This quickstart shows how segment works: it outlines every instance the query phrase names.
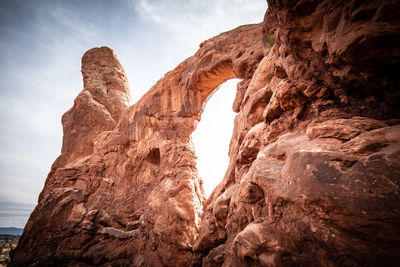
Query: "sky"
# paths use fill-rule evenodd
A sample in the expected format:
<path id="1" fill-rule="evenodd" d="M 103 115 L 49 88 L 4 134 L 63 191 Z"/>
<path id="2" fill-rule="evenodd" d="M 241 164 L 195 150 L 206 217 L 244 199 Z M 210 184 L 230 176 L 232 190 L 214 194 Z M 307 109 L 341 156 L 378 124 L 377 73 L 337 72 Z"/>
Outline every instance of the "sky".
<path id="1" fill-rule="evenodd" d="M 113 49 L 126 71 L 129 81 L 133 105 L 159 79 L 185 59 L 194 54 L 201 42 L 213 36 L 241 25 L 261 22 L 267 7 L 266 0 L 116 0 L 112 1 L 76 0 L 0 0 L 0 186 L 0 227 L 12 226 L 23 227 L 36 204 L 51 166 L 61 150 L 62 134 L 61 115 L 72 106 L 74 99 L 82 89 L 81 58 L 84 52 L 94 47 L 107 46 Z M 229 80 L 209 100 L 197 129 L 192 135 L 198 159 L 199 174 L 203 179 L 207 196 L 222 179 L 228 165 L 228 149 L 233 127 L 234 114 L 232 108 L 238 80 Z"/>

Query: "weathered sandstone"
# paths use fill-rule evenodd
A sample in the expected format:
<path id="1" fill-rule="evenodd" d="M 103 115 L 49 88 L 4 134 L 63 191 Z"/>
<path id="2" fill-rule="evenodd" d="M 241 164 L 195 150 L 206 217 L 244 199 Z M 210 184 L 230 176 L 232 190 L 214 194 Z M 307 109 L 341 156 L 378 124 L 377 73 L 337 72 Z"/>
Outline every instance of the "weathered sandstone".
<path id="1" fill-rule="evenodd" d="M 114 53 L 109 48 L 94 48 L 85 54 L 82 61 L 84 89 L 76 98 L 73 108 L 63 116 L 64 136 L 62 154 L 53 165 L 36 207 L 12 256 L 13 264 L 32 264 L 52 255 L 66 255 L 71 265 L 144 266 L 370 266 L 400 264 L 400 101 L 398 68 L 400 49 L 397 44 L 400 36 L 399 1 L 271 1 L 263 23 L 238 27 L 203 42 L 197 52 L 163 77 L 135 104 L 128 108 L 129 94 L 126 76 Z M 237 114 L 229 151 L 230 163 L 223 180 L 206 201 L 196 167 L 196 158 L 190 136 L 195 129 L 207 100 L 222 82 L 235 77 L 241 79 L 233 106 Z"/>

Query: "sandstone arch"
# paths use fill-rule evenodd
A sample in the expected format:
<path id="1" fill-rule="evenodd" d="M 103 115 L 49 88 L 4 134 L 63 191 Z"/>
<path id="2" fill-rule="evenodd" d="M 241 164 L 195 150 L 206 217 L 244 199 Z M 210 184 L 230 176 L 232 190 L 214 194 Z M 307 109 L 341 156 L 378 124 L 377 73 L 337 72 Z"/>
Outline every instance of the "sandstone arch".
<path id="1" fill-rule="evenodd" d="M 197 175 L 195 157 L 190 137 L 195 128 L 207 99 L 220 84 L 233 77 L 242 78 L 247 85 L 265 51 L 262 41 L 262 24 L 242 26 L 234 30 L 221 34 L 202 43 L 198 52 L 183 62 L 157 82 L 138 102 L 129 108 L 124 104 L 129 97 L 129 91 L 124 72 L 113 51 L 106 47 L 92 49 L 85 54 L 82 61 L 82 71 L 84 78 L 84 89 L 75 102 L 74 107 L 63 116 L 64 134 L 62 154 L 54 164 L 36 208 L 27 224 L 26 232 L 52 232 L 52 236 L 38 237 L 33 241 L 23 237 L 16 254 L 30 260 L 34 257 L 43 257 L 51 251 L 96 264 L 103 262 L 118 262 L 122 255 L 128 254 L 129 261 L 138 266 L 142 263 L 158 265 L 187 265 L 194 259 L 192 251 L 200 223 L 204 199 L 200 180 Z M 111 242 L 117 248 L 124 244 L 124 248 L 111 254 L 107 249 Z M 54 201 L 66 203 L 61 207 L 55 206 Z M 177 262 L 176 254 L 182 255 Z M 100 119 L 105 116 L 110 119 Z"/>
<path id="2" fill-rule="evenodd" d="M 399 69 L 399 47 L 394 45 L 399 36 L 398 17 L 392 10 L 399 10 L 399 1 L 277 1 L 271 0 L 263 24 L 243 26 L 205 41 L 197 53 L 166 74 L 139 102 L 129 108 L 117 101 L 118 109 L 109 108 L 107 98 L 98 98 L 85 88 L 74 106 L 63 119 L 64 130 L 83 140 L 79 145 L 73 145 L 74 140 L 64 139 L 62 154 L 53 165 L 44 188 L 12 258 L 15 265 L 20 260 L 29 263 L 51 254 L 67 254 L 75 264 L 93 265 L 176 266 L 198 265 L 209 266 L 284 266 L 399 265 L 400 222 L 400 145 L 399 80 L 393 69 Z M 241 78 L 233 110 L 238 111 L 229 153 L 231 161 L 223 181 L 205 202 L 195 167 L 195 156 L 189 141 L 207 98 L 219 84 L 230 77 Z M 267 54 L 264 47 L 265 33 L 273 35 L 276 41 Z M 106 117 L 97 128 L 86 127 L 102 116 Z M 82 104 L 86 111 L 83 121 L 77 122 Z M 118 67 L 113 69 L 117 79 L 125 76 Z M 103 66 L 113 65 L 116 57 L 112 57 Z M 120 91 L 127 97 L 126 87 L 121 83 Z M 107 47 L 92 51 L 110 51 Z"/>

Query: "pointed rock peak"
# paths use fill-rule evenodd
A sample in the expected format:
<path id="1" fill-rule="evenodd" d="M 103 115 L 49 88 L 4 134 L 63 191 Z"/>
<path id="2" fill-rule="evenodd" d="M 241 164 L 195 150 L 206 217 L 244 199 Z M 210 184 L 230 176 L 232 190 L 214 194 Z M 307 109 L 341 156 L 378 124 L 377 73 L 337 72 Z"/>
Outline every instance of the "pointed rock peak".
<path id="1" fill-rule="evenodd" d="M 76 97 L 73 107 L 65 113 L 62 119 L 63 129 L 64 134 L 63 139 L 62 153 L 67 162 L 88 155 L 93 152 L 93 141 L 100 133 L 113 129 L 119 120 L 128 108 L 130 100 L 129 86 L 125 72 L 114 51 L 107 47 L 89 49 L 84 55 L 82 59 L 82 71 L 84 88 L 80 94 Z"/>
<path id="2" fill-rule="evenodd" d="M 118 121 L 122 114 L 129 105 L 130 101 L 130 93 L 128 80 L 124 69 L 113 50 L 107 47 L 102 47 L 98 48 L 92 48 L 85 53 L 82 58 L 82 67 L 81 69 L 83 77 L 84 89 L 90 92 L 94 99 L 96 101 L 105 106 L 115 120 Z"/>

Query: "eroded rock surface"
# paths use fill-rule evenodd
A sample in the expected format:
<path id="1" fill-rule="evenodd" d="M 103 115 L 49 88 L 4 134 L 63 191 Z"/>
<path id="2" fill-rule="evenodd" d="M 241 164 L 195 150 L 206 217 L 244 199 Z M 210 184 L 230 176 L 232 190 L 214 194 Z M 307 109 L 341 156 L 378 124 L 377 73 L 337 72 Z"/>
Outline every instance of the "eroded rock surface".
<path id="1" fill-rule="evenodd" d="M 207 201 L 199 234 L 194 248 L 204 259 L 217 258 L 215 249 L 223 245 L 225 250 L 219 254 L 224 260 L 222 266 L 317 266 L 398 265 L 400 261 L 400 197 L 399 193 L 400 176 L 399 79 L 394 70 L 399 69 L 399 47 L 394 45 L 399 36 L 399 19 L 388 11 L 399 7 L 399 1 L 298 1 L 292 2 L 268 1 L 269 7 L 265 16 L 264 33 L 275 36 L 275 45 L 259 64 L 245 92 L 235 120 L 235 128 L 230 147 L 230 165 L 223 181 Z"/>
<path id="2" fill-rule="evenodd" d="M 64 136 L 62 154 L 53 165 L 41 195 L 13 257 L 15 263 L 29 264 L 52 255 L 65 255 L 74 264 L 95 265 L 102 264 L 143 266 L 189 266 L 194 258 L 193 246 L 198 235 L 204 201 L 204 194 L 196 168 L 196 158 L 190 136 L 197 124 L 206 101 L 211 93 L 223 82 L 234 77 L 250 79 L 269 46 L 262 43 L 262 24 L 243 26 L 217 36 L 202 43 L 198 52 L 167 74 L 137 103 L 128 109 L 129 91 L 126 76 L 112 49 L 103 47 L 90 50 L 82 58 L 82 72 L 84 79 L 84 90 L 78 95 L 72 108 L 63 116 Z"/>
<path id="3" fill-rule="evenodd" d="M 121 66 L 109 48 L 91 49 L 83 57 L 84 90 L 77 96 L 73 108 L 63 116 L 64 136 L 62 154 L 53 165 L 36 207 L 12 256 L 14 264 L 32 264 L 51 255 L 65 255 L 72 265 L 147 266 L 315 266 L 400 265 L 400 161 L 399 58 L 399 1 L 322 1 L 302 0 L 293 2 L 271 1 L 262 24 L 242 26 L 201 43 L 198 52 L 167 73 L 139 102 L 128 108 L 129 93 L 126 77 Z M 229 150 L 230 164 L 223 180 L 206 202 L 196 168 L 196 158 L 190 136 L 195 129 L 207 99 L 222 82 L 234 77 L 242 79 L 238 86 L 233 108 L 238 113 Z"/>

